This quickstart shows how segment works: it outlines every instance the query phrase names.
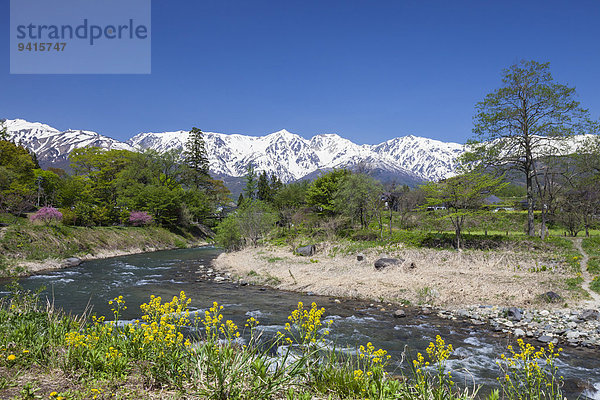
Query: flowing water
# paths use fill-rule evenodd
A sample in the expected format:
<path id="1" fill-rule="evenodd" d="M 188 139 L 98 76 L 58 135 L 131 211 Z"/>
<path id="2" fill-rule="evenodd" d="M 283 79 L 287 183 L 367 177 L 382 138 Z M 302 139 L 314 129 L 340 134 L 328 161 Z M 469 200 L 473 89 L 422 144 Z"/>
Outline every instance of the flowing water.
<path id="1" fill-rule="evenodd" d="M 327 319 L 333 320 L 330 338 L 337 347 L 351 350 L 370 341 L 377 347 L 388 351 L 394 362 L 392 369 L 398 371 L 407 367 L 406 361 L 401 362 L 403 352 L 408 348 L 410 352 L 422 351 L 438 334 L 455 347 L 455 356 L 448 362 L 454 377 L 465 386 L 472 386 L 474 381 L 485 386 L 484 391 L 495 385 L 499 371 L 496 362 L 498 357 L 510 342 L 506 338 L 480 327 L 475 327 L 465 322 L 444 320 L 432 315 L 421 315 L 415 310 L 408 310 L 406 318 L 394 319 L 389 312 L 381 312 L 367 303 L 358 301 L 343 301 L 339 303 L 332 298 L 274 290 L 253 286 L 241 286 L 231 283 L 217 283 L 200 279 L 199 268 L 210 268 L 210 261 L 220 252 L 212 247 L 174 250 L 125 256 L 85 262 L 77 267 L 35 275 L 22 279 L 20 283 L 24 288 L 34 290 L 42 286 L 47 287 L 42 296 L 47 296 L 56 306 L 73 313 L 82 313 L 89 304 L 97 315 L 112 316 L 107 301 L 122 294 L 128 306 L 123 319 L 134 319 L 140 316 L 139 305 L 148 301 L 151 294 L 169 300 L 183 290 L 192 300 L 191 309 L 206 310 L 215 300 L 223 305 L 225 318 L 231 319 L 242 327 L 249 316 L 257 318 L 266 334 L 282 330 L 287 317 L 300 300 L 307 304 L 314 302 L 326 309 Z M 566 348 L 558 363 L 566 382 L 565 389 L 570 399 L 583 394 L 584 398 L 600 399 L 600 393 L 592 388 L 600 388 L 600 351 Z M 0 295 L 6 294 L 4 290 L 0 284 Z"/>

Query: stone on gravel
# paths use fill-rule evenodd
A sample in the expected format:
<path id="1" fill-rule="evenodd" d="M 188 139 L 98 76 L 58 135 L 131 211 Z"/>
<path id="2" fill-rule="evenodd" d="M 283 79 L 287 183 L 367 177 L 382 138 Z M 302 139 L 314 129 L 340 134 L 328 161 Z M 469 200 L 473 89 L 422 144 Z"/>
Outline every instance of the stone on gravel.
<path id="1" fill-rule="evenodd" d="M 295 251 L 295 253 L 302 256 L 311 256 L 315 254 L 315 245 L 306 245 L 308 246 L 298 247 Z"/>
<path id="2" fill-rule="evenodd" d="M 568 331 L 566 335 L 567 340 L 571 340 L 578 339 L 581 335 L 581 333 L 577 331 Z"/>
<path id="3" fill-rule="evenodd" d="M 562 300 L 562 297 L 558 294 L 557 293 L 552 291 L 549 291 L 541 295 L 542 298 L 548 302 L 554 303 Z"/>
<path id="4" fill-rule="evenodd" d="M 525 335 L 525 331 L 519 328 L 518 328 L 514 330 L 513 335 L 516 337 L 521 337 Z"/>
<path id="5" fill-rule="evenodd" d="M 583 310 L 579 316 L 579 319 L 586 321 L 595 320 L 599 320 L 600 318 L 600 314 L 597 310 L 589 309 L 585 309 L 587 310 Z"/>
<path id="6" fill-rule="evenodd" d="M 545 335 L 543 335 L 537 338 L 538 341 L 544 343 L 548 343 L 553 341 L 553 338 L 551 336 Z"/>
<path id="7" fill-rule="evenodd" d="M 376 270 L 383 270 L 383 269 L 401 265 L 404 261 L 403 259 L 393 258 L 381 258 L 377 260 L 376 260 L 374 264 Z"/>
<path id="8" fill-rule="evenodd" d="M 363 254 L 357 254 L 356 258 L 358 262 L 359 261 L 364 261 L 365 259 L 365 255 Z"/>
<path id="9" fill-rule="evenodd" d="M 406 312 L 404 310 L 398 309 L 393 314 L 394 317 L 397 318 L 401 318 L 406 317 Z"/>
<path id="10" fill-rule="evenodd" d="M 515 307 L 509 307 L 507 311 L 507 317 L 509 320 L 516 321 L 521 321 L 522 317 L 522 312 L 519 308 Z"/>

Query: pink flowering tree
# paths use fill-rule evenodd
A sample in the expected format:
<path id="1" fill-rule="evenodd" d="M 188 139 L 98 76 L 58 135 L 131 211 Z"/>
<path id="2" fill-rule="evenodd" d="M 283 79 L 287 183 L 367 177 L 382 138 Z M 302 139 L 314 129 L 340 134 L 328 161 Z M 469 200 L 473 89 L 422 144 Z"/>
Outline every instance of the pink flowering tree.
<path id="1" fill-rule="evenodd" d="M 151 215 L 144 211 L 132 211 L 129 216 L 129 222 L 134 226 L 142 226 L 151 224 L 153 221 L 153 219 Z"/>
<path id="2" fill-rule="evenodd" d="M 47 206 L 40 208 L 37 212 L 30 216 L 30 220 L 33 222 L 40 222 L 44 224 L 55 223 L 59 222 L 63 219 L 63 215 L 57 208 L 51 207 Z"/>

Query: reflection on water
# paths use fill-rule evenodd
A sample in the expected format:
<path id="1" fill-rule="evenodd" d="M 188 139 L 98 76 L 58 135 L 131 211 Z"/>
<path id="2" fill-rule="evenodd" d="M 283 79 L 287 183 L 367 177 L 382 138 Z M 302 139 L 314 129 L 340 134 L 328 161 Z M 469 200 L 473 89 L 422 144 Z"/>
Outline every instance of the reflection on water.
<path id="1" fill-rule="evenodd" d="M 471 386 L 474 378 L 480 384 L 495 385 L 498 371 L 495 357 L 505 351 L 507 339 L 464 323 L 445 320 L 432 316 L 417 315 L 396 319 L 371 308 L 363 302 L 353 301 L 338 303 L 329 298 L 272 290 L 251 286 L 239 287 L 230 283 L 216 283 L 199 280 L 198 269 L 209 267 L 210 261 L 220 252 L 210 247 L 195 249 L 185 249 L 133 255 L 86 262 L 77 267 L 51 272 L 22 279 L 21 286 L 34 290 L 43 285 L 47 287 L 43 294 L 58 307 L 74 313 L 82 313 L 89 304 L 98 315 L 112 316 L 107 301 L 122 294 L 128 306 L 123 319 L 134 319 L 140 316 L 139 305 L 148 301 L 151 293 L 169 300 L 183 290 L 192 300 L 191 309 L 199 311 L 206 309 L 216 300 L 223 305 L 225 318 L 233 319 L 240 327 L 250 315 L 259 320 L 264 332 L 273 334 L 282 329 L 287 317 L 300 300 L 309 304 L 314 301 L 326 309 L 327 320 L 333 321 L 330 338 L 338 347 L 352 351 L 359 345 L 371 341 L 375 346 L 388 350 L 396 364 L 392 368 L 405 368 L 400 363 L 404 349 L 423 351 L 438 333 L 456 348 L 455 356 L 448 362 L 454 376 L 465 385 Z M 590 386 L 600 388 L 600 351 L 567 349 L 561 358 L 559 366 L 566 379 L 570 397 L 575 398 L 584 388 L 581 381 L 589 382 Z M 584 394 L 592 398 L 600 398 L 591 388 Z"/>

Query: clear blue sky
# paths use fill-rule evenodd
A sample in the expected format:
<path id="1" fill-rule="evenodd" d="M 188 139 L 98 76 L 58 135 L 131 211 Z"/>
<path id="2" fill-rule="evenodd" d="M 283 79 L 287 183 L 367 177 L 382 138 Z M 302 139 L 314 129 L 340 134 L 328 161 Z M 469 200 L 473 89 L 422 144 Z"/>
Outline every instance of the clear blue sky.
<path id="1" fill-rule="evenodd" d="M 205 131 L 261 135 L 284 128 L 307 138 L 320 133 L 335 133 L 359 143 L 377 143 L 398 136 L 411 134 L 460 143 L 471 137 L 474 104 L 499 85 L 502 69 L 523 58 L 549 62 L 556 80 L 576 87 L 582 103 L 596 119 L 600 117 L 600 1 L 362 1 L 347 0 L 260 1 L 153 0 L 152 5 L 152 75 L 9 75 L 9 0 L 0 0 L 0 55 L 0 117 L 40 121 L 60 129 L 88 129 L 122 140 L 140 132 L 188 129 L 195 125 Z"/>

